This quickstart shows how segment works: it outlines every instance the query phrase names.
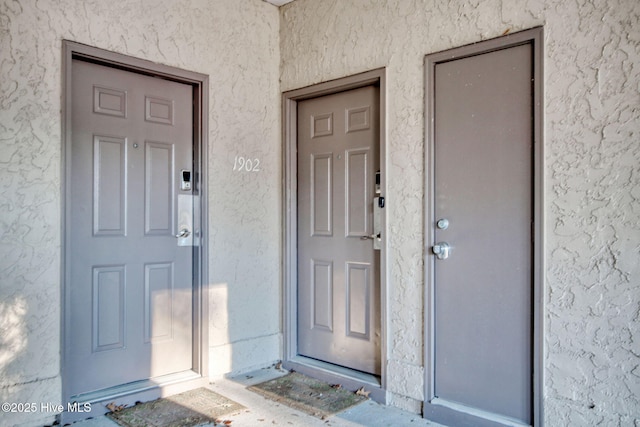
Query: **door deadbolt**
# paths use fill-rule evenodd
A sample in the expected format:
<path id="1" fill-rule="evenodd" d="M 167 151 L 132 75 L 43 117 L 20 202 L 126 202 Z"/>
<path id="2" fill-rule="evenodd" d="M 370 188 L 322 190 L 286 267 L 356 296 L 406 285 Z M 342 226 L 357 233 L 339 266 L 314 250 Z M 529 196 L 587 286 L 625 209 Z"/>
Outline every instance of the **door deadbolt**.
<path id="1" fill-rule="evenodd" d="M 442 218 L 437 221 L 436 225 L 438 229 L 442 229 L 443 230 L 448 228 L 449 226 L 449 220 L 445 218 Z"/>
<path id="2" fill-rule="evenodd" d="M 451 249 L 450 245 L 446 242 L 438 242 L 433 246 L 432 250 L 438 259 L 443 260 L 448 258 L 450 254 Z"/>

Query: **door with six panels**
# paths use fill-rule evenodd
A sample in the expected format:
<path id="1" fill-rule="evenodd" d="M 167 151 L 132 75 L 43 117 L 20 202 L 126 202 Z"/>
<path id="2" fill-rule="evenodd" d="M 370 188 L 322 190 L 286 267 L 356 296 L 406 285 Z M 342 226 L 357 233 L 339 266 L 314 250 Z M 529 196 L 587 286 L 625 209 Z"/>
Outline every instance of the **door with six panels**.
<path id="1" fill-rule="evenodd" d="M 374 85 L 298 102 L 297 193 L 298 235 L 298 304 L 297 308 L 298 352 L 301 355 L 380 376 L 380 251 L 374 249 L 373 203 L 376 196 L 376 173 L 379 169 L 379 144 L 378 89 Z"/>
<path id="2" fill-rule="evenodd" d="M 186 172 L 193 171 L 193 88 L 188 85 L 75 59 L 72 65 L 72 136 L 68 190 L 68 232 L 69 282 L 66 287 L 66 345 L 65 354 L 67 398 L 72 401 L 84 394 L 138 381 L 156 378 L 191 370 L 193 366 L 193 248 L 190 239 L 193 210 L 191 187 L 183 184 Z"/>

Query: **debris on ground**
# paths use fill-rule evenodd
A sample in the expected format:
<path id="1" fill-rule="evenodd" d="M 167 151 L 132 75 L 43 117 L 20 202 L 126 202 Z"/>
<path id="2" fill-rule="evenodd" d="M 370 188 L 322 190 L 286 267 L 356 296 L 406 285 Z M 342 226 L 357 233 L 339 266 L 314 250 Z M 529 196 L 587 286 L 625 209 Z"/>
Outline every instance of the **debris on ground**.
<path id="1" fill-rule="evenodd" d="M 360 388 L 355 392 L 356 395 L 363 396 L 368 398 L 371 392 L 372 391 L 366 391 L 364 387 L 364 386 Z"/>
<path id="2" fill-rule="evenodd" d="M 117 412 L 121 411 L 127 407 L 127 404 L 118 405 L 114 402 L 112 402 L 104 406 L 112 412 Z"/>

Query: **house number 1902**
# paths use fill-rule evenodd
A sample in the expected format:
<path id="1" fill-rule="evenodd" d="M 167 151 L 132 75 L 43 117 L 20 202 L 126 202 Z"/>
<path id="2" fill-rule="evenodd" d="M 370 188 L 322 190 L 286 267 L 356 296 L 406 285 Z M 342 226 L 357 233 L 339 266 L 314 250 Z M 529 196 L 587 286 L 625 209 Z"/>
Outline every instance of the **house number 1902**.
<path id="1" fill-rule="evenodd" d="M 233 171 L 244 172 L 260 172 L 260 159 L 256 158 L 252 159 L 241 156 L 235 156 L 234 162 Z"/>

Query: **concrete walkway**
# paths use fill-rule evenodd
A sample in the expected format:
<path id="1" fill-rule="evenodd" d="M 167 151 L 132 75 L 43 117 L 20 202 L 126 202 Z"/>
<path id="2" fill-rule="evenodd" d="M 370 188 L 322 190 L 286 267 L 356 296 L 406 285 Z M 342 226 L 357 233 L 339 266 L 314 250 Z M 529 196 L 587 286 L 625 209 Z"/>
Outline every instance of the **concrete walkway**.
<path id="1" fill-rule="evenodd" d="M 270 401 L 259 395 L 246 389 L 246 387 L 286 374 L 286 372 L 270 368 L 247 373 L 233 378 L 217 380 L 210 385 L 211 390 L 241 404 L 247 408 L 239 413 L 222 417 L 221 421 L 230 420 L 230 427 L 290 426 L 299 427 L 352 427 L 363 426 L 370 427 L 387 426 L 444 427 L 439 424 L 426 421 L 418 415 L 409 413 L 393 407 L 380 405 L 372 401 L 366 401 L 354 407 L 323 420 L 309 415 L 289 407 Z M 94 419 L 75 423 L 72 427 L 119 427 L 116 423 L 105 416 Z"/>

